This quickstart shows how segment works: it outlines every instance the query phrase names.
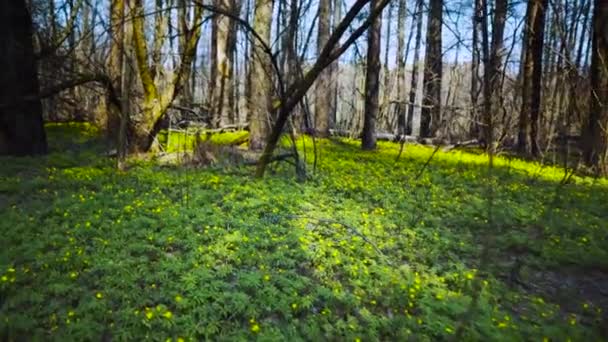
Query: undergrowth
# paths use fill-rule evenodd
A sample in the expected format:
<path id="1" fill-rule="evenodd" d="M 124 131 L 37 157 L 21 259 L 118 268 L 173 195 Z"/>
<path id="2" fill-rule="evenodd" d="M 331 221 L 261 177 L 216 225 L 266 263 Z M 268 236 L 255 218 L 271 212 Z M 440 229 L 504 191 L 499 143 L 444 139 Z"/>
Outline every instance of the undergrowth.
<path id="1" fill-rule="evenodd" d="M 565 170 L 498 156 L 492 174 L 488 174 L 487 156 L 458 151 L 438 152 L 422 172 L 433 148 L 409 144 L 397 162 L 398 144 L 380 143 L 377 152 L 360 152 L 357 142 L 348 140 L 318 140 L 318 166 L 305 183 L 297 183 L 291 165 L 278 163 L 263 181 L 252 179 L 252 167 L 200 168 L 161 167 L 149 162 L 138 162 L 126 172 L 115 171 L 113 159 L 104 156 L 96 131 L 87 125 L 48 125 L 52 154 L 36 158 L 0 158 L 0 229 L 3 235 L 0 257 L 0 334 L 3 340 L 135 340 L 291 340 L 442 340 L 450 338 L 463 323 L 465 340 L 602 340 L 606 303 L 605 293 L 580 293 L 575 282 L 564 297 L 561 287 L 538 286 L 537 274 L 556 272 L 604 272 L 608 271 L 608 181 L 576 177 L 560 186 Z M 471 303 L 473 283 L 481 282 L 479 301 L 469 320 L 463 321 Z M 298 147 L 308 162 L 312 161 L 312 141 L 301 137 Z M 489 247 L 490 266 L 480 270 L 481 246 Z M 487 197 L 490 188 L 494 198 L 492 216 L 488 222 Z M 213 138 L 229 142 L 239 132 Z M 479 237 L 492 235 L 490 242 Z"/>

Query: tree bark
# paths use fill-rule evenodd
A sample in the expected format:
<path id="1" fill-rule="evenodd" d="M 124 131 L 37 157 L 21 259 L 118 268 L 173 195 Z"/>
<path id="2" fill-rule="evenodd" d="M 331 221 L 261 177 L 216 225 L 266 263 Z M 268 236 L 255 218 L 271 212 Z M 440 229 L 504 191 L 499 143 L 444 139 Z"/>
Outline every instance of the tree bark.
<path id="1" fill-rule="evenodd" d="M 487 149 L 494 149 L 494 111 L 499 103 L 498 98 L 502 95 L 501 82 L 501 71 L 503 48 L 503 40 L 507 9 L 508 0 L 496 0 L 495 5 L 492 29 L 492 37 L 491 46 L 489 46 L 489 37 L 487 21 L 488 13 L 487 0 L 483 0 L 482 9 L 484 13 L 482 27 L 482 40 L 484 64 L 484 102 L 483 125 L 484 139 Z"/>
<path id="2" fill-rule="evenodd" d="M 518 146 L 519 153 L 526 153 L 528 146 L 528 138 L 529 136 L 530 151 L 533 156 L 537 156 L 540 152 L 537 139 L 538 129 L 538 121 L 541 101 L 542 61 L 544 36 L 545 18 L 545 10 L 549 0 L 531 0 L 528 4 L 524 37 L 524 52 L 522 86 L 522 106 L 519 119 Z"/>
<path id="3" fill-rule="evenodd" d="M 584 162 L 590 167 L 594 167 L 599 174 L 608 175 L 608 118 L 608 25 L 608 2 L 601 0 L 595 0 L 593 18 L 593 29 L 591 66 L 590 73 L 591 83 L 590 106 L 587 121 L 583 133 L 583 152 Z"/>
<path id="4" fill-rule="evenodd" d="M 377 120 L 377 125 L 381 131 L 387 129 L 392 130 L 389 111 L 390 107 L 390 98 L 391 96 L 390 79 L 389 56 L 391 43 L 392 19 L 393 5 L 389 4 L 386 14 L 386 24 L 384 53 L 382 65 L 383 82 L 382 83 L 382 100 L 380 104 L 379 116 Z"/>
<path id="5" fill-rule="evenodd" d="M 471 91 L 470 89 L 471 107 L 469 129 L 469 134 L 471 138 L 480 138 L 480 127 L 479 122 L 480 120 L 478 107 L 480 89 L 479 85 L 480 81 L 480 68 L 481 52 L 479 38 L 481 31 L 481 26 L 484 22 L 483 19 L 482 0 L 474 0 L 473 26 L 472 35 L 472 50 L 471 73 Z"/>
<path id="6" fill-rule="evenodd" d="M 405 32 L 406 10 L 406 0 L 399 0 L 397 19 L 397 23 L 398 39 L 396 59 L 397 69 L 397 79 L 396 83 L 397 87 L 397 98 L 400 102 L 397 106 L 397 133 L 400 135 L 405 135 L 406 121 L 406 104 L 401 102 L 405 97 L 405 65 L 406 63 L 404 54 L 405 46 Z"/>
<path id="7" fill-rule="evenodd" d="M 379 77 L 381 65 L 380 60 L 380 49 L 382 22 L 381 15 L 373 21 L 371 26 L 368 31 L 367 66 L 366 64 L 365 98 L 364 121 L 361 148 L 364 150 L 372 150 L 376 148 L 375 126 L 379 111 Z M 372 0 L 370 6 L 374 9 L 377 5 L 377 0 Z"/>
<path id="8" fill-rule="evenodd" d="M 231 26 L 231 19 L 223 15 L 219 15 L 214 19 L 216 23 L 215 43 L 216 45 L 215 50 L 216 54 L 215 59 L 215 80 L 213 90 L 213 106 L 214 114 L 213 127 L 220 127 L 225 120 L 225 116 L 231 111 L 230 106 L 229 95 L 230 81 L 232 73 L 232 62 L 230 58 L 230 54 Z M 231 12 L 234 10 L 232 1 L 228 0 L 215 0 L 215 5 L 220 9 Z"/>
<path id="9" fill-rule="evenodd" d="M 0 107 L 0 154 L 6 154 L 19 156 L 43 154 L 47 153 L 47 143 L 43 123 L 41 102 L 39 96 L 39 84 L 33 46 L 32 31 L 32 20 L 28 9 L 25 0 L 2 0 L 0 4 L 0 65 L 4 66 L 0 77 L 0 103 L 5 105 Z"/>
<path id="10" fill-rule="evenodd" d="M 249 112 L 251 113 L 250 126 L 250 137 L 249 148 L 252 150 L 259 150 L 263 148 L 269 131 L 269 119 L 272 106 L 271 102 L 272 92 L 272 69 L 270 57 L 263 50 L 259 41 L 255 40 L 252 44 L 251 50 L 250 67 L 250 83 Z M 264 41 L 264 43 L 268 45 L 270 41 L 272 21 L 273 0 L 256 0 L 254 14 L 254 21 L 253 28 Z"/>
<path id="11" fill-rule="evenodd" d="M 434 135 L 438 127 L 441 114 L 441 95 L 442 73 L 442 24 L 443 0 L 430 0 L 430 11 L 428 16 L 426 46 L 424 76 L 424 84 L 423 107 L 421 111 L 421 137 L 430 137 Z"/>
<path id="12" fill-rule="evenodd" d="M 137 67 L 144 94 L 141 106 L 141 112 L 136 120 L 129 120 L 129 127 L 130 139 L 129 148 L 131 152 L 144 152 L 149 150 L 161 126 L 161 120 L 167 109 L 186 84 L 188 76 L 191 72 L 192 63 L 201 33 L 202 8 L 195 5 L 192 28 L 188 27 L 187 18 L 180 19 L 180 34 L 185 36 L 183 49 L 180 54 L 181 59 L 173 73 L 173 77 L 163 89 L 159 88 L 152 75 L 148 62 L 148 49 L 144 31 L 144 14 L 143 0 L 134 0 L 133 4 L 135 13 L 131 20 L 133 24 L 133 48 L 135 52 Z M 184 6 L 184 0 L 179 5 Z"/>
<path id="13" fill-rule="evenodd" d="M 417 89 L 418 88 L 419 60 L 422 30 L 422 14 L 423 0 L 418 0 L 417 3 L 415 17 L 414 15 L 412 26 L 413 27 L 415 21 L 416 27 L 415 47 L 414 50 L 413 65 L 410 88 L 409 95 L 409 102 L 406 125 L 405 134 L 410 136 L 413 132 L 413 118 L 415 106 Z"/>
<path id="14" fill-rule="evenodd" d="M 329 122 L 330 118 L 329 113 L 331 105 L 330 86 L 331 88 L 331 77 L 330 70 L 326 70 L 321 72 L 315 84 L 315 127 L 317 134 L 321 137 L 327 137 L 329 134 Z M 320 54 L 330 35 L 330 0 L 319 0 L 318 21 L 317 54 L 318 56 Z"/>

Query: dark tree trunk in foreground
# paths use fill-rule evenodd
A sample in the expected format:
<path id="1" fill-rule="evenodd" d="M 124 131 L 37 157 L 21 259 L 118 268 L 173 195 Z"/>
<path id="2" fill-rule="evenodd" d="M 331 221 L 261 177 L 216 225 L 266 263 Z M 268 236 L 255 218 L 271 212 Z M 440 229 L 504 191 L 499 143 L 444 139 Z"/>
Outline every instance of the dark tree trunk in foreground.
<path id="1" fill-rule="evenodd" d="M 601 174 L 608 174 L 607 158 L 608 152 L 608 25 L 608 3 L 604 0 L 595 0 L 593 20 L 592 56 L 590 73 L 591 83 L 590 106 L 586 127 L 583 130 L 583 144 L 584 160 L 587 165 L 595 168 Z"/>
<path id="2" fill-rule="evenodd" d="M 522 98 L 522 107 L 519 120 L 518 145 L 519 152 L 524 153 L 528 151 L 528 136 L 531 155 L 537 156 L 540 152 L 537 141 L 538 121 L 541 105 L 541 97 L 542 63 L 545 19 L 545 9 L 549 0 L 531 0 L 528 4 L 524 42 L 524 48 Z"/>
<path id="3" fill-rule="evenodd" d="M 430 10 L 428 18 L 424 75 L 424 84 L 423 107 L 421 113 L 421 137 L 428 137 L 432 136 L 438 128 L 439 124 L 441 109 L 441 90 L 442 68 L 442 24 L 443 0 L 430 0 Z"/>
<path id="4" fill-rule="evenodd" d="M 376 148 L 375 127 L 376 120 L 379 112 L 379 76 L 381 64 L 380 61 L 380 39 L 382 22 L 380 16 L 373 21 L 368 31 L 367 70 L 365 84 L 365 106 L 364 121 L 361 147 L 365 150 L 372 150 Z M 373 8 L 377 7 L 376 0 L 372 0 L 371 7 Z"/>
<path id="5" fill-rule="evenodd" d="M 0 75 L 0 154 L 5 154 L 21 156 L 26 155 L 44 154 L 48 151 L 42 116 L 42 106 L 39 96 L 39 86 L 33 48 L 32 33 L 32 24 L 30 14 L 26 6 L 25 0 L 1 0 L 0 5 L 0 64 L 3 69 Z"/>

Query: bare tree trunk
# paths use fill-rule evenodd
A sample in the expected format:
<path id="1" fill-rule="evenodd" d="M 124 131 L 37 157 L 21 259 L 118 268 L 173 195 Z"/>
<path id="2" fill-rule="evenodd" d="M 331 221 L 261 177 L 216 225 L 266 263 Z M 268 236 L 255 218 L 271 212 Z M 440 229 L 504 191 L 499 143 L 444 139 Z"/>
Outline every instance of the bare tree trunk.
<path id="1" fill-rule="evenodd" d="M 440 120 L 441 112 L 442 57 L 442 24 L 443 0 L 430 0 L 430 10 L 427 23 L 427 31 L 425 61 L 424 76 L 424 84 L 423 107 L 421 111 L 421 137 L 430 137 L 435 134 Z"/>
<path id="2" fill-rule="evenodd" d="M 112 0 L 110 7 L 110 30 L 109 34 L 111 43 L 107 67 L 110 81 L 118 94 L 122 94 L 121 83 L 121 70 L 123 62 L 123 49 L 122 45 L 124 41 L 125 31 L 123 28 L 125 24 L 125 0 Z M 118 103 L 114 103 L 108 94 L 105 103 L 105 108 L 101 109 L 105 114 L 105 118 L 100 118 L 100 121 L 105 121 L 105 128 L 107 137 L 110 142 L 118 146 L 118 140 L 120 132 L 120 108 Z"/>
<path id="3" fill-rule="evenodd" d="M 310 88 L 321 71 L 322 71 L 338 58 L 367 30 L 381 14 L 390 0 L 381 0 L 378 2 L 372 2 L 371 10 L 366 20 L 346 37 L 344 43 L 340 44 L 340 40 L 353 20 L 360 14 L 364 6 L 368 4 L 368 0 L 356 0 L 351 6 L 330 37 L 321 54 L 312 66 L 299 80 L 294 83 L 284 92 L 284 96 L 280 105 L 277 109 L 278 113 L 272 129 L 268 137 L 266 145 L 257 165 L 256 172 L 256 177 L 260 178 L 264 176 L 267 165 L 271 161 L 273 152 L 276 147 L 284 127 L 292 111 L 305 95 Z"/>
<path id="4" fill-rule="evenodd" d="M 396 82 L 397 88 L 397 98 L 399 102 L 397 106 L 397 129 L 398 135 L 404 135 L 406 131 L 406 104 L 404 103 L 405 97 L 405 58 L 404 54 L 405 46 L 405 32 L 406 10 L 406 0 L 399 0 L 397 19 L 398 42 L 396 58 L 397 72 L 397 78 Z"/>
<path id="5" fill-rule="evenodd" d="M 0 63 L 4 68 L 0 76 L 0 155 L 6 154 L 19 156 L 41 154 L 47 153 L 47 142 L 43 124 L 41 100 L 38 96 L 39 88 L 37 71 L 33 48 L 32 31 L 32 20 L 24 0 L 0 1 L 0 12 L 3 18 L 0 22 Z"/>
<path id="6" fill-rule="evenodd" d="M 388 7 L 386 17 L 385 45 L 384 49 L 383 64 L 382 62 L 383 82 L 382 101 L 380 104 L 379 118 L 377 120 L 381 130 L 392 129 L 389 124 L 391 123 L 389 114 L 390 104 L 390 72 L 389 65 L 390 39 L 392 28 L 392 17 L 393 7 L 390 3 Z"/>
<path id="7" fill-rule="evenodd" d="M 570 134 L 572 120 L 576 117 L 580 117 L 579 101 L 577 94 L 578 86 L 580 83 L 579 71 L 581 67 L 583 56 L 583 47 L 586 45 L 584 41 L 580 41 L 574 59 L 574 65 L 569 70 L 569 97 L 570 99 L 565 120 L 565 134 Z M 581 26 L 581 32 L 587 32 L 589 23 L 591 0 L 581 0 L 582 3 L 583 19 Z"/>
<path id="8" fill-rule="evenodd" d="M 539 114 L 540 110 L 541 96 L 542 59 L 543 51 L 545 19 L 545 10 L 549 0 L 532 0 L 528 4 L 525 33 L 524 36 L 525 47 L 523 64 L 522 105 L 519 120 L 518 147 L 519 152 L 524 153 L 527 151 L 527 138 L 529 135 L 530 149 L 532 155 L 537 156 L 540 152 L 537 139 Z"/>
<path id="9" fill-rule="evenodd" d="M 163 70 L 162 62 L 161 58 L 162 48 L 164 41 L 166 32 L 165 31 L 167 27 L 167 22 L 165 14 L 162 10 L 163 8 L 163 0 L 155 0 L 155 10 L 156 12 L 154 18 L 155 18 L 154 29 L 154 38 L 152 54 L 152 58 L 151 69 L 152 75 L 155 79 L 160 77 L 162 75 L 161 71 Z"/>
<path id="10" fill-rule="evenodd" d="M 471 99 L 471 108 L 469 130 L 469 135 L 473 138 L 480 138 L 480 127 L 479 122 L 480 118 L 477 106 L 478 106 L 480 89 L 479 85 L 480 81 L 480 67 L 481 53 L 480 49 L 479 36 L 481 32 L 481 26 L 483 22 L 483 17 L 482 0 L 474 0 L 473 28 L 472 37 L 471 87 L 470 95 Z"/>
<path id="11" fill-rule="evenodd" d="M 338 59 L 330 67 L 331 80 L 332 90 L 331 100 L 332 102 L 330 112 L 330 127 L 336 128 L 337 123 L 338 119 L 339 101 L 340 77 L 340 64 Z M 333 25 L 334 29 L 338 24 L 342 16 L 342 0 L 334 0 L 333 5 Z"/>
<path id="12" fill-rule="evenodd" d="M 217 127 L 221 126 L 223 120 L 230 108 L 228 98 L 228 88 L 229 88 L 232 64 L 229 58 L 229 46 L 231 23 L 229 18 L 223 15 L 219 15 L 215 18 L 216 24 L 216 66 L 213 99 L 214 119 L 213 126 Z M 232 12 L 231 0 L 216 0 L 216 6 L 221 9 Z"/>
<path id="13" fill-rule="evenodd" d="M 329 135 L 329 112 L 331 105 L 331 98 L 329 95 L 331 84 L 331 75 L 329 70 L 324 70 L 319 76 L 315 84 L 315 129 L 318 135 L 322 137 L 325 137 Z M 330 32 L 330 0 L 319 0 L 318 21 L 317 55 L 319 55 L 329 38 Z"/>
<path id="14" fill-rule="evenodd" d="M 122 31 L 121 52 L 120 80 L 121 98 L 120 117 L 117 144 L 117 168 L 120 170 L 124 170 L 126 166 L 125 163 L 128 150 L 128 128 L 130 117 L 130 101 L 129 97 L 132 83 L 130 59 L 128 57 L 133 55 L 130 50 L 131 46 L 131 36 L 123 15 Z M 159 21 L 154 24 L 158 25 Z"/>
<path id="15" fill-rule="evenodd" d="M 249 148 L 253 150 L 259 150 L 263 148 L 269 131 L 269 118 L 271 109 L 272 83 L 272 73 L 270 56 L 265 53 L 257 39 L 252 45 L 251 52 L 250 80 L 251 84 L 249 102 L 249 112 L 251 113 L 250 126 L 250 137 Z M 267 45 L 270 40 L 272 21 L 273 0 L 256 0 L 255 7 L 253 28 L 264 41 Z"/>
<path id="16" fill-rule="evenodd" d="M 409 135 L 413 133 L 413 118 L 415 106 L 417 87 L 418 89 L 419 59 L 421 45 L 422 25 L 422 14 L 423 0 L 417 0 L 416 12 L 412 24 L 412 28 L 416 23 L 416 32 L 415 43 L 411 81 L 408 102 L 409 102 L 406 126 L 406 134 Z"/>
<path id="17" fill-rule="evenodd" d="M 228 68 L 228 73 L 227 78 L 225 81 L 225 98 L 227 119 L 228 123 L 233 124 L 235 121 L 235 101 L 237 86 L 235 75 L 235 71 L 233 67 L 235 64 L 235 56 L 237 44 L 237 22 L 233 20 L 230 20 L 229 25 L 229 29 L 227 39 L 226 52 L 226 56 Z M 241 6 L 241 0 L 229 0 L 230 4 L 230 10 L 237 16 L 240 12 Z"/>
<path id="18" fill-rule="evenodd" d="M 494 12 L 491 48 L 489 45 L 489 38 L 487 20 L 487 0 L 484 0 L 483 7 L 484 16 L 483 31 L 484 67 L 484 139 L 488 149 L 492 149 L 494 144 L 494 128 L 493 111 L 497 107 L 498 99 L 502 91 L 501 82 L 501 69 L 503 49 L 503 39 L 507 8 L 507 0 L 496 0 Z"/>
<path id="19" fill-rule="evenodd" d="M 180 33 L 184 38 L 182 45 L 179 64 L 175 65 L 172 79 L 164 87 L 160 88 L 153 78 L 148 60 L 148 45 L 145 38 L 144 27 L 144 9 L 143 0 L 133 0 L 134 15 L 131 19 L 133 27 L 133 47 L 137 63 L 137 67 L 144 94 L 141 106 L 141 112 L 138 116 L 138 120 L 131 120 L 129 127 L 131 142 L 129 147 L 132 152 L 143 152 L 149 150 L 155 138 L 161 127 L 162 119 L 167 109 L 174 100 L 176 96 L 182 92 L 183 88 L 188 86 L 187 80 L 191 72 L 192 64 L 197 47 L 201 32 L 202 10 L 201 6 L 195 6 L 192 17 L 192 24 L 188 25 L 189 18 L 182 16 L 179 21 Z M 185 1 L 179 2 L 181 7 L 185 6 Z"/>
<path id="20" fill-rule="evenodd" d="M 608 174 L 608 57 L 608 26 L 605 25 L 608 21 L 608 2 L 601 0 L 595 0 L 593 18 L 593 27 L 592 56 L 590 73 L 591 83 L 590 108 L 586 125 L 583 132 L 583 154 L 586 165 L 595 168 L 598 173 L 604 175 Z"/>
<path id="21" fill-rule="evenodd" d="M 381 66 L 380 59 L 380 47 L 381 37 L 382 19 L 380 15 L 373 22 L 368 31 L 368 41 L 365 88 L 365 103 L 364 122 L 362 136 L 362 142 L 361 146 L 363 150 L 372 150 L 376 148 L 375 126 L 379 111 L 379 75 Z M 370 6 L 374 9 L 377 5 L 377 0 L 372 0 Z"/>
<path id="22" fill-rule="evenodd" d="M 217 114 L 218 108 L 216 108 L 217 104 L 217 95 L 218 89 L 216 89 L 218 76 L 218 46 L 217 42 L 218 30 L 218 23 L 219 17 L 215 14 L 211 19 L 211 28 L 210 51 L 209 56 L 210 60 L 209 66 L 210 64 L 207 95 L 208 106 L 210 118 L 210 124 L 213 128 L 217 121 Z"/>

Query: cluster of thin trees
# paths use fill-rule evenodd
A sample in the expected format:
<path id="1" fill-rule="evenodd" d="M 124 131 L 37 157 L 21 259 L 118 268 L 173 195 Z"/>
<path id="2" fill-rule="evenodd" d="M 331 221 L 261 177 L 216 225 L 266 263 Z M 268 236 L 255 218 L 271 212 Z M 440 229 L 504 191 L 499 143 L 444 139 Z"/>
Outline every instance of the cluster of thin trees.
<path id="1" fill-rule="evenodd" d="M 389 136 L 398 140 L 413 135 L 440 140 L 474 140 L 492 151 L 500 145 L 534 157 L 573 142 L 584 163 L 602 173 L 608 172 L 608 1 L 599 0 L 532 0 L 522 3 L 511 0 L 477 0 L 457 2 L 438 0 L 154 0 L 7 0 L 0 2 L 0 61 L 5 68 L 0 80 L 0 153 L 21 155 L 47 152 L 43 121 L 66 117 L 91 121 L 105 130 L 121 154 L 146 151 L 155 146 L 157 133 L 171 122 L 172 113 L 193 113 L 210 128 L 234 125 L 250 129 L 250 149 L 263 150 L 257 173 L 262 175 L 282 133 L 300 131 L 324 137 L 337 132 L 360 136 L 363 149 L 375 149 L 377 136 Z"/>

